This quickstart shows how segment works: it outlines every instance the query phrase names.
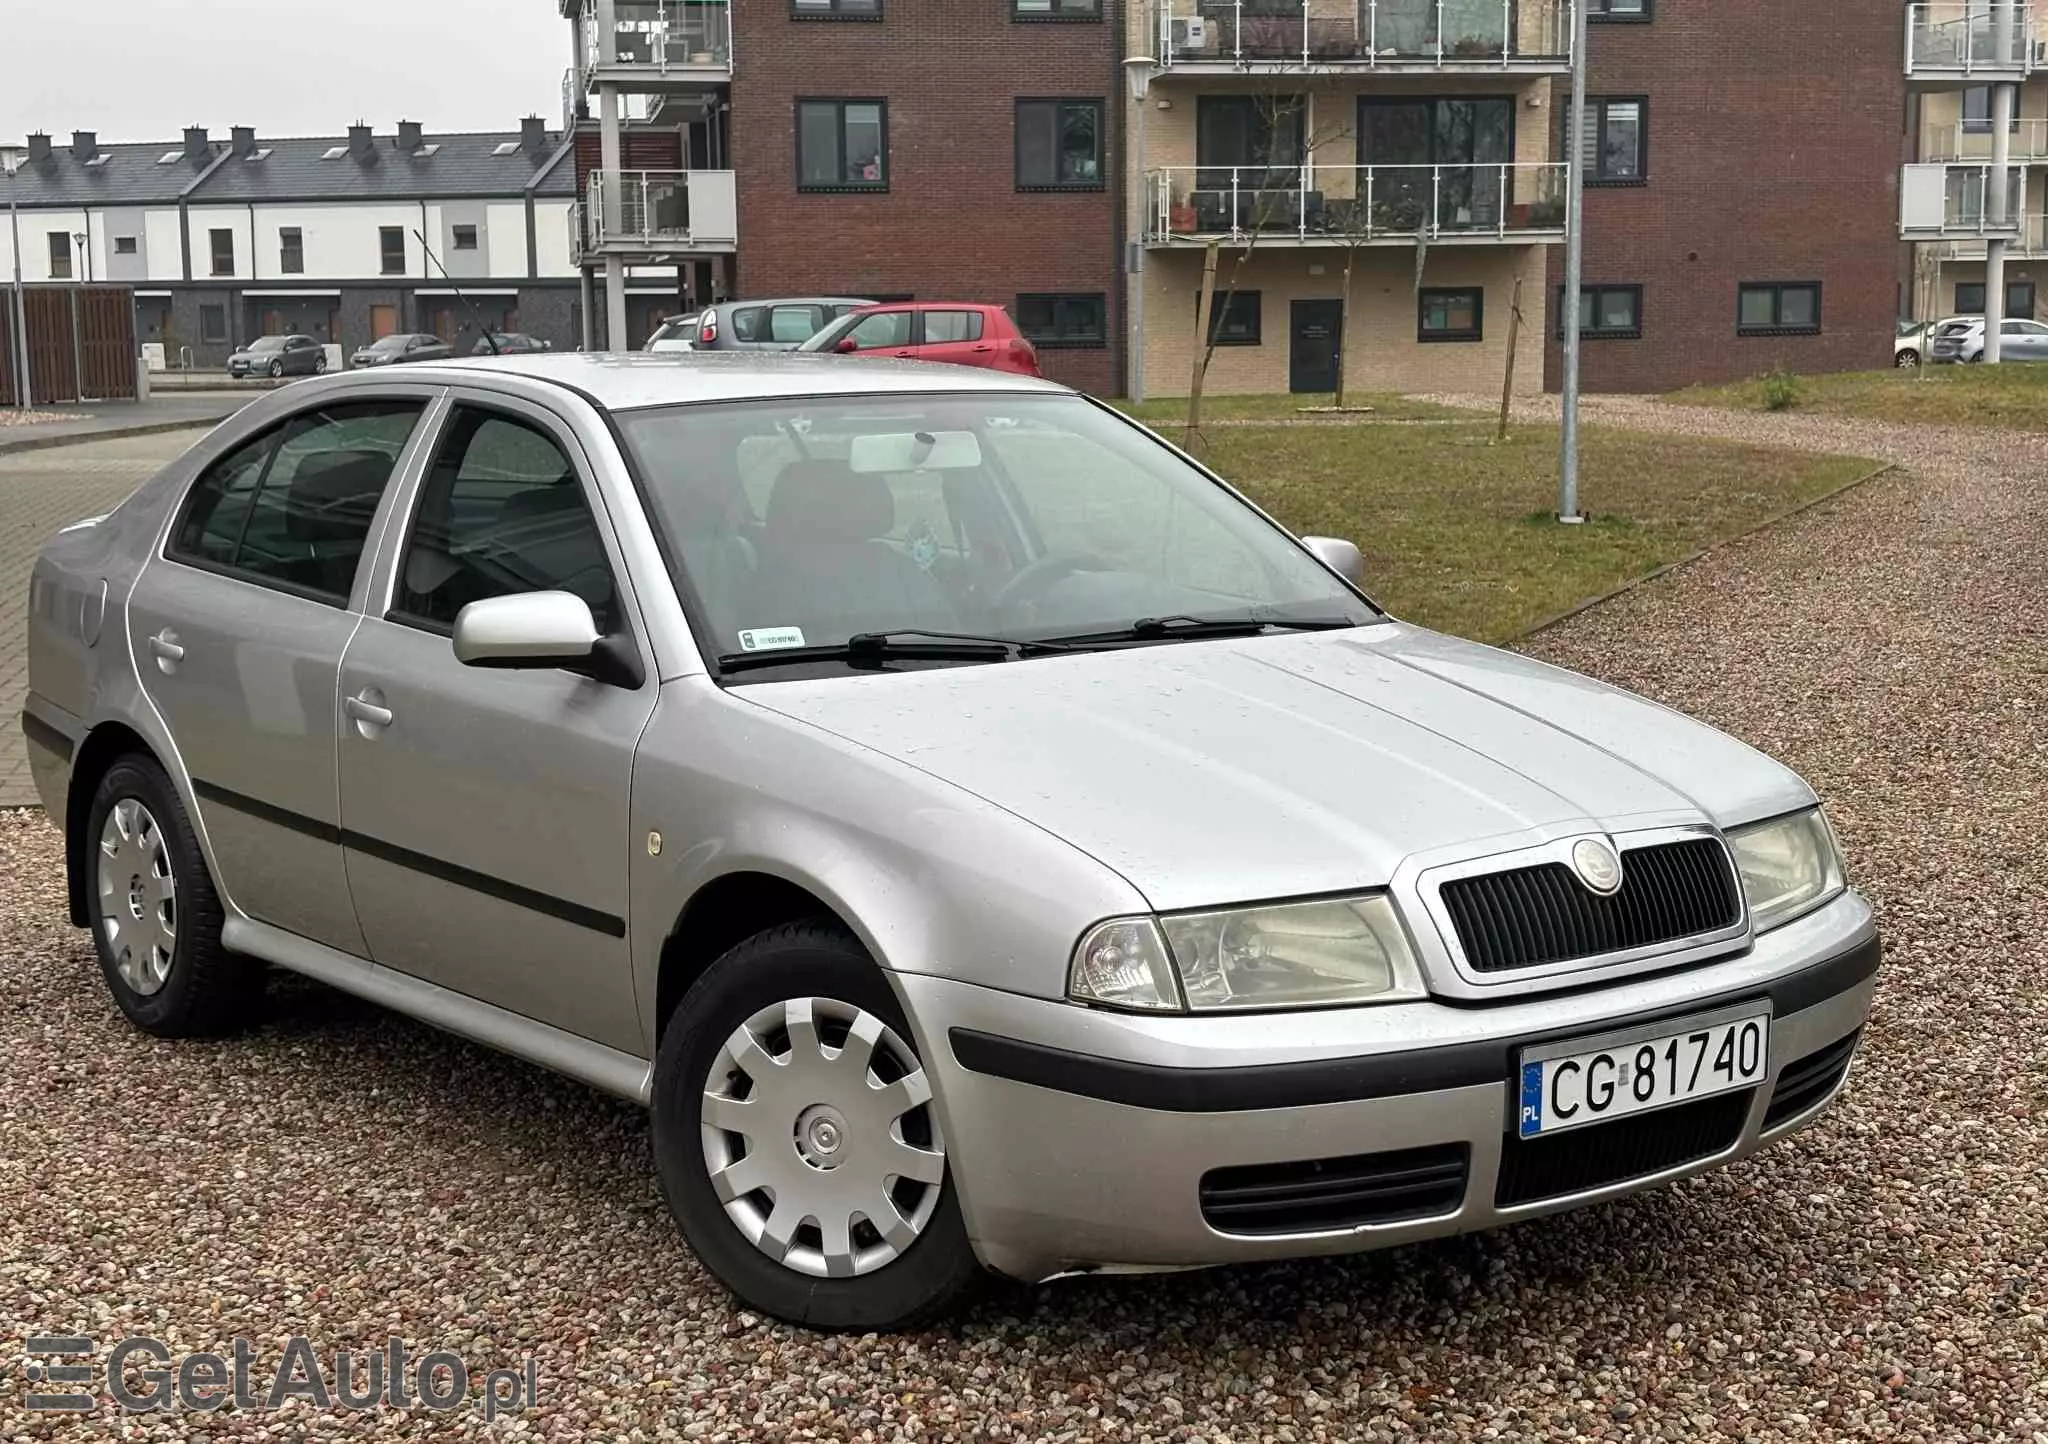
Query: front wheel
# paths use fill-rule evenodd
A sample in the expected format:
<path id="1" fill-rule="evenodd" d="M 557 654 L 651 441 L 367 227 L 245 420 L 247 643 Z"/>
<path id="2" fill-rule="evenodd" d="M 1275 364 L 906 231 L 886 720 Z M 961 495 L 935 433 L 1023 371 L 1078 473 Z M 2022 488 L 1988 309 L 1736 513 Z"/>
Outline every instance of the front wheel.
<path id="1" fill-rule="evenodd" d="M 1895 366 L 1899 369 L 1914 369 L 1918 367 L 1921 359 L 1917 350 L 1910 348 L 1897 352 L 1895 359 Z"/>
<path id="2" fill-rule="evenodd" d="M 284 366 L 282 360 L 275 360 L 269 364 L 268 375 L 274 379 L 282 378 L 284 372 Z"/>
<path id="3" fill-rule="evenodd" d="M 316 357 L 314 364 L 314 374 L 321 375 L 326 373 L 328 368 L 327 355 L 323 352 Z"/>
<path id="4" fill-rule="evenodd" d="M 981 1274 L 965 1233 L 929 1083 L 895 994 L 858 941 L 838 927 L 816 922 L 778 927 L 742 943 L 715 963 L 681 1001 L 658 1051 L 653 1096 L 653 1145 L 665 1197 L 688 1242 L 710 1271 L 749 1307 L 812 1328 L 872 1331 L 902 1329 L 941 1314 L 964 1296 Z"/>

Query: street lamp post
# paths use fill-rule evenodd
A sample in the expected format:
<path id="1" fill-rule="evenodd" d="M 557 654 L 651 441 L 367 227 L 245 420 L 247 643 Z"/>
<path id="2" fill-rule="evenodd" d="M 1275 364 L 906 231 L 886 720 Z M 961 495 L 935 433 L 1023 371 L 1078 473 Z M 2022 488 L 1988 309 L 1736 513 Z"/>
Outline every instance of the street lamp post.
<path id="1" fill-rule="evenodd" d="M 1126 277 L 1130 329 L 1127 337 L 1126 390 L 1130 401 L 1141 404 L 1145 400 L 1144 263 L 1145 251 L 1143 230 L 1150 207 L 1144 168 L 1147 153 L 1145 143 L 1149 87 L 1158 64 L 1152 55 L 1138 55 L 1123 60 L 1129 95 L 1136 108 L 1136 120 L 1132 133 L 1131 158 L 1134 162 L 1140 202 L 1136 210 L 1132 237 L 1127 239 Z M 1126 171 L 1132 170 L 1131 160 L 1126 161 Z"/>
<path id="2" fill-rule="evenodd" d="M 17 406 L 24 411 L 32 406 L 28 370 L 28 352 L 26 336 L 26 312 L 23 288 L 18 210 L 18 170 L 24 158 L 22 150 L 12 147 L 0 147 L 0 167 L 7 175 L 12 259 L 12 336 L 13 362 L 16 375 L 15 397 Z"/>
<path id="3" fill-rule="evenodd" d="M 89 245 L 90 237 L 88 233 L 74 233 L 73 238 L 78 254 L 81 259 L 81 272 L 80 279 L 82 284 L 90 284 L 92 279 L 91 272 L 91 259 Z"/>

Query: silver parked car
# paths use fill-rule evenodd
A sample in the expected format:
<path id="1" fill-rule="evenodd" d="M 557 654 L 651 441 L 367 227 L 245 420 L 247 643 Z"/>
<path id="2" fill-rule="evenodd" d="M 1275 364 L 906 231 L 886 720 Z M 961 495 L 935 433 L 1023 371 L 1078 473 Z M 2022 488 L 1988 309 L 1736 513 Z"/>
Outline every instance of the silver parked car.
<path id="1" fill-rule="evenodd" d="M 1157 435 L 1058 385 L 988 371 L 830 358 L 540 355 L 419 365 L 309 381 L 254 403 L 110 513 L 58 533 L 33 568 L 26 733 L 37 785 L 67 839 L 69 900 L 124 1014 L 161 1036 L 223 1029 L 258 997 L 260 963 L 295 970 L 650 1106 L 660 1183 L 690 1245 L 748 1306 L 820 1328 L 896 1328 L 946 1309 L 987 1269 L 1022 1280 L 1349 1252 L 1502 1224 L 1604 1199 L 1739 1159 L 1808 1122 L 1843 1086 L 1875 986 L 1880 944 L 1812 791 L 1789 771 L 1715 730 L 1592 680 L 1393 620 L 1363 595 L 1356 547 L 1292 535 Z"/>

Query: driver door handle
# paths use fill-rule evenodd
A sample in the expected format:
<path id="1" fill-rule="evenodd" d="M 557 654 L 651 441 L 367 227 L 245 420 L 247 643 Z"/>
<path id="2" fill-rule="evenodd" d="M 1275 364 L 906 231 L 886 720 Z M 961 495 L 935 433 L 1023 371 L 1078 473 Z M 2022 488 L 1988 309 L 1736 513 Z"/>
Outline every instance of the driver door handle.
<path id="1" fill-rule="evenodd" d="M 185 655 L 185 649 L 171 629 L 165 628 L 149 639 L 150 648 L 155 655 L 164 662 L 174 663 L 182 660 Z"/>
<path id="2" fill-rule="evenodd" d="M 367 692 L 347 698 L 345 705 L 346 712 L 354 720 L 376 727 L 389 727 L 395 719 L 393 712 L 372 699 L 373 693 Z"/>

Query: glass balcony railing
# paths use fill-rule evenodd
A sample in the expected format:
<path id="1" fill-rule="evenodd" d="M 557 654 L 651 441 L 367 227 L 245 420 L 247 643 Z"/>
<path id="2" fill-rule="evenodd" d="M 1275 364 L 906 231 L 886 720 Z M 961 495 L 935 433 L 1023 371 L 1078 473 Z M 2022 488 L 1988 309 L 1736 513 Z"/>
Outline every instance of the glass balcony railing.
<path id="1" fill-rule="evenodd" d="M 1567 166 L 1560 162 L 1268 167 L 1167 167 L 1148 172 L 1147 239 L 1154 242 L 1217 238 L 1254 242 L 1269 238 L 1342 244 L 1411 237 L 1530 240 L 1563 235 Z"/>
<path id="2" fill-rule="evenodd" d="M 2041 63 L 2031 4 L 1994 5 L 1993 0 L 1928 0 L 1907 6 L 1906 73 L 1910 76 L 1945 78 L 1961 76 L 2022 77 Z"/>
<path id="3" fill-rule="evenodd" d="M 1921 156 L 1924 161 L 1988 160 L 1992 154 L 1994 138 L 1989 124 L 1964 123 L 1960 125 L 1930 126 L 1924 134 Z M 2008 134 L 2008 158 L 2014 162 L 2048 160 L 2048 119 L 2031 118 L 2014 120 Z"/>
<path id="4" fill-rule="evenodd" d="M 2048 257 L 2048 213 L 2022 216 L 2018 236 L 2008 246 L 2008 256 L 2029 259 Z M 1948 244 L 1946 259 L 1963 261 L 1984 259 L 1987 248 L 1985 240 L 1957 240 Z"/>
<path id="5" fill-rule="evenodd" d="M 1163 67 L 1259 64 L 1309 68 L 1479 66 L 1555 69 L 1569 66 L 1572 44 L 1572 0 L 1153 0 L 1156 52 Z"/>
<path id="6" fill-rule="evenodd" d="M 2017 234 L 2024 211 L 2024 170 L 2008 167 L 2006 201 L 2001 216 L 1990 203 L 1995 193 L 1991 166 L 1965 163 L 1913 163 L 1902 167 L 1900 189 L 1900 234 L 1906 240 L 1969 236 L 2013 237 Z"/>
<path id="7" fill-rule="evenodd" d="M 590 175 L 585 228 L 592 251 L 617 246 L 657 250 L 732 250 L 737 244 L 736 174 L 728 170 L 599 172 Z"/>
<path id="8" fill-rule="evenodd" d="M 613 34 L 601 34 L 595 0 L 586 0 L 583 20 L 586 71 L 601 66 L 626 66 L 659 73 L 698 73 L 730 69 L 732 57 L 732 25 L 728 0 L 613 0 Z"/>

